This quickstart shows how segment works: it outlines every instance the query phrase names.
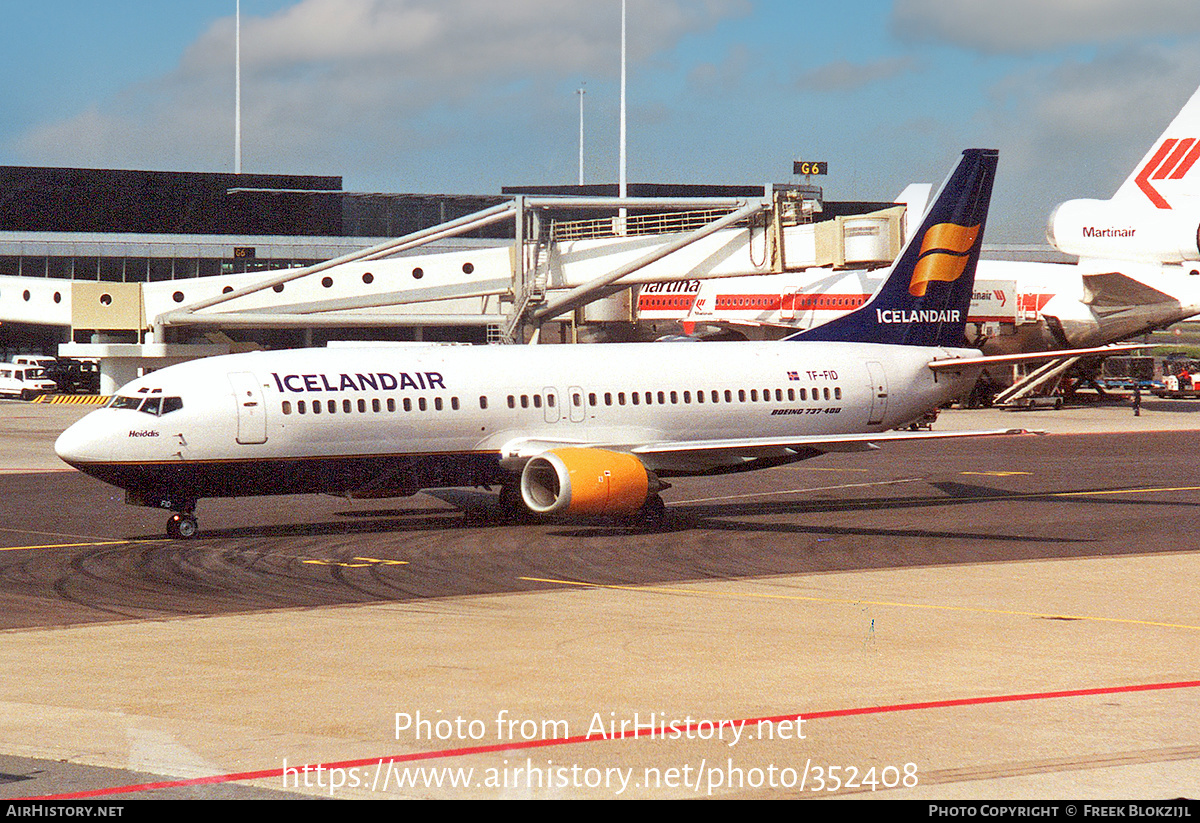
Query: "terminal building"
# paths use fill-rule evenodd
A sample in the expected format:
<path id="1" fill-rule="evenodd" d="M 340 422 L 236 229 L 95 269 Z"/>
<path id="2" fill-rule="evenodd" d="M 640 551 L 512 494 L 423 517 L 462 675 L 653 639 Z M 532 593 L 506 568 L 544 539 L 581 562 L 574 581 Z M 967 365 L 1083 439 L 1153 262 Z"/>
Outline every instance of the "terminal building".
<path id="1" fill-rule="evenodd" d="M 442 195 L 346 192 L 338 176 L 200 173 L 17 167 L 0 167 L 0 360 L 26 352 L 100 359 L 103 394 L 143 371 L 187 358 L 247 349 L 321 345 L 332 340 L 523 342 L 548 322 L 558 327 L 560 341 L 575 340 L 580 329 L 624 330 L 607 339 L 628 339 L 635 315 L 638 284 L 685 278 L 761 273 L 833 262 L 885 265 L 899 249 L 904 209 L 892 203 L 827 203 L 816 186 L 695 186 L 631 184 L 628 199 L 617 204 L 615 186 L 507 187 L 498 195 Z M 832 244 L 821 238 L 820 223 L 838 233 Z M 860 251 L 865 231 L 876 241 L 866 253 Z"/>

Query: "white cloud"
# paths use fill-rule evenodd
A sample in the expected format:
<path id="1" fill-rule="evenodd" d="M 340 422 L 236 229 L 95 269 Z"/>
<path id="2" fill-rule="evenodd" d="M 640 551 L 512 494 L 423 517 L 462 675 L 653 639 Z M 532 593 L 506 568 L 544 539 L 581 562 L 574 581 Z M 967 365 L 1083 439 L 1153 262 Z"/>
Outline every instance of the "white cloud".
<path id="1" fill-rule="evenodd" d="M 893 30 L 904 39 L 917 42 L 942 41 L 988 53 L 1024 53 L 1058 48 L 1065 45 L 1128 42 L 1137 38 L 1167 35 L 1185 35 L 1200 32 L 1200 17 L 1194 0 L 1004 0 L 896 0 L 892 20 Z"/>
<path id="2" fill-rule="evenodd" d="M 1200 45 L 1194 40 L 1175 47 L 1143 46 L 1104 50 L 1093 59 L 1031 70 L 1005 80 L 993 90 L 992 100 L 977 124 L 979 139 L 1002 150 L 993 214 L 998 218 L 997 227 L 1011 240 L 1040 241 L 1049 212 L 1058 202 L 1081 197 L 1109 198 L 1200 85 Z"/>
<path id="3" fill-rule="evenodd" d="M 864 64 L 857 64 L 846 61 L 835 61 L 803 74 L 797 80 L 795 85 L 802 90 L 827 92 L 840 92 L 856 90 L 880 81 L 891 79 L 913 71 L 918 63 L 914 57 L 906 56 L 875 61 Z"/>
<path id="4" fill-rule="evenodd" d="M 242 17 L 243 116 L 247 170 L 340 173 L 350 161 L 388 164 L 396 169 L 421 160 L 408 154 L 456 141 L 480 141 L 483 134 L 535 143 L 540 135 L 539 117 L 553 107 L 559 84 L 586 78 L 608 81 L 619 72 L 619 8 L 618 4 L 546 0 L 304 0 L 266 18 Z M 233 18 L 222 18 L 189 47 L 172 74 L 127 90 L 77 115 L 33 129 L 16 142 L 17 150 L 32 163 L 214 169 L 229 168 L 233 133 Z M 746 10 L 748 0 L 658 0 L 653 4 L 630 3 L 629 49 L 631 62 L 672 49 L 684 37 Z M 463 157 L 463 163 L 480 162 L 479 157 Z"/>

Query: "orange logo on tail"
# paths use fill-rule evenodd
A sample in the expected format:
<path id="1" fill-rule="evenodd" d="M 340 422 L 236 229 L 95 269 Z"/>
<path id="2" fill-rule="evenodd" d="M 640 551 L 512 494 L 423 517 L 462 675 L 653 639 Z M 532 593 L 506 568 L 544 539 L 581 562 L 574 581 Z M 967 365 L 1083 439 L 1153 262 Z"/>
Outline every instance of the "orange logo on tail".
<path id="1" fill-rule="evenodd" d="M 963 273 L 970 253 L 980 232 L 981 225 L 966 227 L 950 223 L 940 223 L 933 226 L 926 232 L 922 242 L 920 255 L 910 282 L 909 291 L 912 296 L 921 297 L 925 294 L 930 281 L 953 282 Z"/>

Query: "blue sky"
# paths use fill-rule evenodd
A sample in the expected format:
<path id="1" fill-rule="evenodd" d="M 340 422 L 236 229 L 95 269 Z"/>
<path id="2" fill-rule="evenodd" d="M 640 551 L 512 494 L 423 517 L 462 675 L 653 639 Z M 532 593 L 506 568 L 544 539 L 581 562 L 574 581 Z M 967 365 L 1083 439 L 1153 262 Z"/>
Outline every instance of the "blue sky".
<path id="1" fill-rule="evenodd" d="M 1200 7 L 1192 0 L 869 0 L 839 4 L 770 0 L 629 0 L 629 178 L 634 181 L 761 184 L 788 181 L 793 158 L 828 160 L 830 172 L 822 181 L 829 199 L 891 199 L 909 182 L 940 182 L 964 147 L 1000 148 L 1001 162 L 989 235 L 992 242 L 1042 242 L 1047 215 L 1056 203 L 1072 197 L 1109 197 L 1200 83 Z M 577 177 L 578 88 L 585 83 L 585 177 L 588 182 L 616 181 L 620 0 L 243 0 L 243 170 L 342 175 L 347 190 L 494 193 L 508 183 L 573 183 Z M 233 168 L 233 0 L 105 0 L 1 0 L 0 66 L 3 70 L 0 164 L 229 171 Z"/>

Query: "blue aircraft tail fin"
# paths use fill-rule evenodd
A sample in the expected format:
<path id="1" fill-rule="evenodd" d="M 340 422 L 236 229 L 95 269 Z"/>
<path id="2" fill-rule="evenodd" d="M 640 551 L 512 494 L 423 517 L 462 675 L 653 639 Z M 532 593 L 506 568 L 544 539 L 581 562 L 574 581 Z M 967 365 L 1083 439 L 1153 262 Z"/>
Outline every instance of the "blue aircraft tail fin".
<path id="1" fill-rule="evenodd" d="M 964 346 L 966 323 L 998 159 L 997 150 L 968 148 L 956 169 L 946 180 L 918 229 L 911 236 L 881 287 L 869 301 L 856 310 L 824 324 L 786 338 L 790 340 L 861 342 L 922 346 Z"/>

